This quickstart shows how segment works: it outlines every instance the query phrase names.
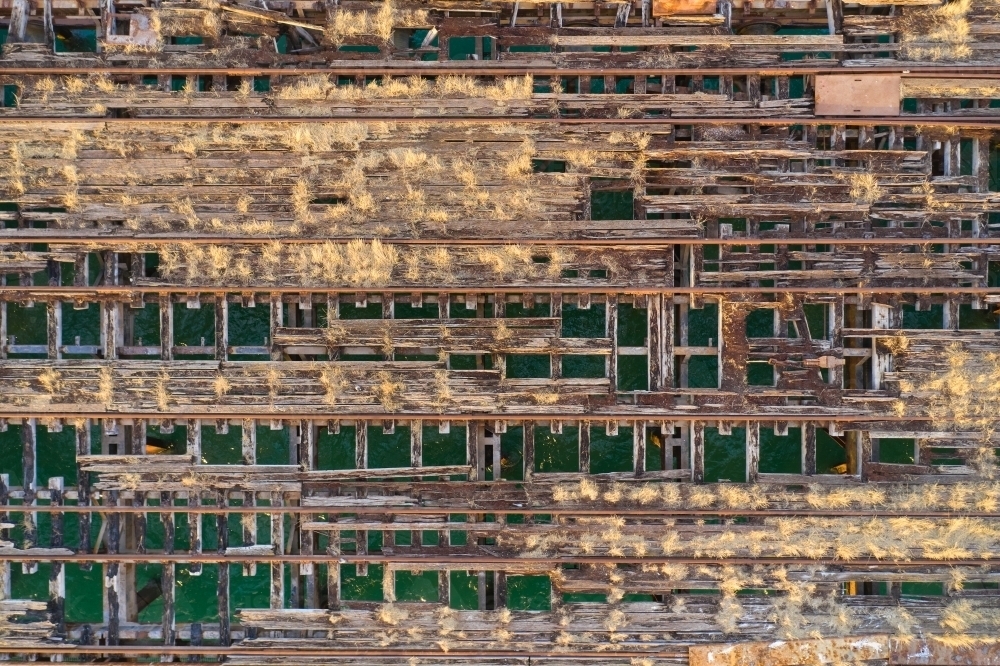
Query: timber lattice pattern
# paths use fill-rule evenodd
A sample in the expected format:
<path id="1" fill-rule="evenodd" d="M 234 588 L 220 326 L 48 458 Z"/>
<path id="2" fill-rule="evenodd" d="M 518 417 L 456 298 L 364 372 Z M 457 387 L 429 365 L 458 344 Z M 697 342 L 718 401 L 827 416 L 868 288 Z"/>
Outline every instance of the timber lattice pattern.
<path id="1" fill-rule="evenodd" d="M 995 481 L 1000 374 L 997 130 L 1000 125 L 1000 16 L 996 2 L 915 0 L 616 0 L 612 2 L 0 0 L 0 157 L 0 438 L 18 463 L 0 474 L 0 658 L 16 661 L 220 661 L 233 664 L 629 664 L 1000 664 L 1000 485 Z M 101 622 L 67 620 L 67 567 L 100 572 Z M 39 440 L 72 430 L 75 479 L 44 475 Z M 215 580 L 214 620 L 192 621 L 178 576 Z M 48 598 L 16 598 L 14 580 L 48 571 Z M 231 432 L 236 449 L 228 465 L 202 452 Z M 261 573 L 263 593 L 248 604 L 233 581 Z M 545 603 L 519 607 L 526 581 L 551 590 Z M 739 473 L 719 479 L 719 459 L 740 452 Z M 404 599 L 402 579 L 423 581 L 420 600 Z M 274 433 L 288 442 L 287 459 L 273 460 Z M 208 322 L 205 337 L 190 337 L 194 320 Z M 824 465 L 830 450 L 847 462 Z"/>

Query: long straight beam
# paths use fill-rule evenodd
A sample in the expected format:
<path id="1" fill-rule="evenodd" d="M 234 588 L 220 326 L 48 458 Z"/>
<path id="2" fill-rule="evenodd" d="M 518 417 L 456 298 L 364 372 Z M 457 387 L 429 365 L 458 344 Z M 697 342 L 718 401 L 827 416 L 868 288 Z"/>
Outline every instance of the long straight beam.
<path id="1" fill-rule="evenodd" d="M 220 513 L 243 514 L 330 514 L 345 513 L 361 515 L 440 515 L 444 513 L 454 514 L 483 509 L 478 507 L 459 505 L 444 507 L 341 506 L 292 506 L 272 507 L 264 505 L 219 507 L 215 505 L 187 506 L 113 506 L 95 505 L 89 506 L 67 505 L 0 505 L 5 512 L 16 513 L 28 510 L 32 513 L 117 514 L 216 514 Z M 886 511 L 871 509 L 845 510 L 817 510 L 693 509 L 636 509 L 632 508 L 604 509 L 536 507 L 532 508 L 502 509 L 489 508 L 487 513 L 502 515 L 559 515 L 582 516 L 648 517 L 659 518 L 679 516 L 803 517 L 926 518 L 1000 518 L 1000 512 L 961 511 L 949 512 L 918 511 L 914 512 Z M 335 527 L 348 528 L 350 523 L 333 523 Z M 455 522 L 455 529 L 461 529 L 465 523 Z"/>
<path id="2" fill-rule="evenodd" d="M 689 294 L 729 297 L 734 294 L 817 294 L 834 296 L 847 295 L 903 294 L 958 295 L 979 295 L 1000 294 L 1000 287 L 887 286 L 869 287 L 797 287 L 793 286 L 751 287 L 740 286 L 646 287 L 626 285 L 590 286 L 561 285 L 539 286 L 524 285 L 496 286 L 455 285 L 369 286 L 340 285 L 332 286 L 297 285 L 293 286 L 239 286 L 221 287 L 177 284 L 166 286 L 118 286 L 58 287 L 9 285 L 0 288 L 0 301 L 30 297 L 60 297 L 70 300 L 117 296 L 126 300 L 140 294 L 237 294 L 243 292 L 285 294 L 383 293 L 404 294 L 422 293 L 511 294 L 533 293 L 610 294 L 626 292 L 630 295 Z"/>
<path id="3" fill-rule="evenodd" d="M 555 419 L 565 422 L 584 420 L 643 420 L 676 422 L 727 421 L 785 422 L 794 423 L 810 422 L 863 423 L 907 423 L 912 422 L 929 423 L 935 420 L 929 416 L 897 416 L 890 414 L 854 413 L 822 413 L 804 414 L 800 412 L 756 414 L 742 412 L 718 411 L 702 406 L 697 413 L 660 407 L 655 411 L 617 411 L 613 405 L 605 410 L 578 414 L 535 412 L 500 413 L 396 412 L 339 413 L 320 416 L 313 412 L 296 412 L 290 407 L 281 412 L 281 418 L 289 420 L 312 420 L 323 419 L 372 421 L 377 420 L 428 420 L 458 422 L 502 420 L 515 421 L 551 421 Z M 204 411 L 183 411 L 167 414 L 153 414 L 141 411 L 102 411 L 83 409 L 73 411 L 45 410 L 45 419 L 105 418 L 118 419 L 142 419 L 157 418 L 213 420 L 264 419 L 271 416 L 249 411 L 236 411 L 226 406 L 216 405 Z M 22 412 L 0 406 L 0 419 L 28 418 L 39 414 L 37 409 L 26 409 Z"/>
<path id="4" fill-rule="evenodd" d="M 450 555 L 436 554 L 429 556 L 390 554 L 339 554 L 331 556 L 324 553 L 263 555 L 203 553 L 177 553 L 170 555 L 160 553 L 72 554 L 56 554 L 46 553 L 43 558 L 47 562 L 102 563 L 249 563 L 253 562 L 314 563 L 338 562 L 342 564 L 369 563 L 396 563 L 406 565 L 437 564 L 448 563 L 502 568 L 506 564 L 547 566 L 555 564 L 576 563 L 587 565 L 628 564 L 684 564 L 688 565 L 717 564 L 732 566 L 771 565 L 814 565 L 837 566 L 856 565 L 908 567 L 994 566 L 1000 564 L 1000 556 L 984 558 L 936 559 L 916 558 L 909 560 L 886 559 L 874 560 L 870 558 L 856 559 L 791 557 L 787 558 L 771 557 L 721 558 L 673 556 L 623 557 L 607 556 L 582 556 L 562 554 L 556 556 L 527 558 L 518 556 Z M 40 558 L 39 553 L 8 551 L 2 555 L 5 560 L 13 562 L 37 562 Z"/>
<path id="5" fill-rule="evenodd" d="M 842 125 L 946 127 L 958 129 L 1000 129 L 1000 116 L 972 116 L 914 115 L 910 116 L 813 116 L 779 117 L 680 117 L 622 118 L 538 117 L 503 116 L 502 122 L 514 124 L 607 125 L 661 126 L 666 125 L 719 125 L 752 124 L 767 126 L 816 125 Z M 418 115 L 372 115 L 243 117 L 239 116 L 194 116 L 123 118 L 97 117 L 27 116 L 7 117 L 10 123 L 48 123 L 93 125 L 104 123 L 111 125 L 136 123 L 144 125 L 178 124 L 183 125 L 220 123 L 237 124 L 297 123 L 370 122 L 417 123 L 423 125 L 430 123 L 496 123 L 500 121 L 500 116 Z"/>
<path id="6" fill-rule="evenodd" d="M 735 237 L 715 238 L 644 236 L 639 238 L 563 238 L 527 239 L 523 242 L 531 245 L 614 246 L 702 245 L 713 246 L 782 245 L 883 246 L 918 246 L 941 245 L 981 246 L 1000 245 L 1000 237 L 896 237 L 868 238 L 836 236 L 798 237 L 759 237 L 753 238 Z M 257 237 L 216 235 L 132 234 L 110 235 L 102 231 L 91 235 L 70 235 L 30 229 L 5 229 L 3 236 L 6 242 L 59 243 L 76 243 L 84 242 L 103 245 L 110 249 L 122 243 L 146 242 L 179 245 L 196 245 L 208 243 L 221 243 L 243 245 L 263 245 L 273 242 L 274 238 L 280 238 L 283 245 L 315 244 L 338 239 L 330 236 L 304 237 L 300 236 L 282 237 L 280 233 L 266 237 Z M 378 238 L 383 242 L 394 245 L 469 246 L 494 245 L 511 242 L 509 236 L 490 237 L 488 229 L 477 238 Z M 342 237 L 344 241 L 357 239 L 370 240 L 363 235 L 354 234 Z M 648 220 L 625 220 L 635 222 L 651 222 Z"/>
<path id="7" fill-rule="evenodd" d="M 272 648 L 253 648 L 237 646 L 222 647 L 212 646 L 165 646 L 161 645 L 139 646 L 82 646 L 65 643 L 60 647 L 10 647 L 10 651 L 22 654 L 51 655 L 129 655 L 140 656 L 153 655 L 176 656 L 239 656 L 282 657 L 324 657 L 332 660 L 338 658 L 383 657 L 391 659 L 388 663 L 404 663 L 409 657 L 423 657 L 438 660 L 472 658 L 510 658 L 514 659 L 545 658 L 600 660 L 638 658 L 655 658 L 659 653 L 654 650 L 641 651 L 617 650 L 611 653 L 601 652 L 492 650 L 463 650 L 451 649 L 446 653 L 441 650 L 404 648 L 394 649 Z M 3 664 L 37 664 L 37 661 L 11 661 Z M 663 653 L 665 657 L 676 658 L 677 647 L 671 651 Z M 124 665 L 135 666 L 135 662 L 116 662 Z M 107 666 L 109 662 L 101 662 L 103 666 Z"/>
<path id="8" fill-rule="evenodd" d="M 468 61 L 459 66 L 446 62 L 427 61 L 417 65 L 410 61 L 400 61 L 395 65 L 382 61 L 358 60 L 311 68 L 253 67 L 176 67 L 166 64 L 162 68 L 97 66 L 84 68 L 64 67 L 4 67 L 3 75 L 89 75 L 93 74 L 132 75 L 191 74 L 249 76 L 279 75 L 285 76 L 364 72 L 365 76 L 410 75 L 514 76 L 527 74 L 542 76 L 589 76 L 598 73 L 611 76 L 656 75 L 739 75 L 758 74 L 764 76 L 810 75 L 821 74 L 871 74 L 898 73 L 904 78 L 983 78 L 1000 76 L 1000 66 L 960 66 L 881 65 L 859 69 L 838 66 L 835 62 L 829 66 L 804 66 L 791 62 L 786 66 L 750 67 L 597 67 L 591 68 L 573 67 L 535 66 L 512 62 L 507 64 L 485 61 Z"/>

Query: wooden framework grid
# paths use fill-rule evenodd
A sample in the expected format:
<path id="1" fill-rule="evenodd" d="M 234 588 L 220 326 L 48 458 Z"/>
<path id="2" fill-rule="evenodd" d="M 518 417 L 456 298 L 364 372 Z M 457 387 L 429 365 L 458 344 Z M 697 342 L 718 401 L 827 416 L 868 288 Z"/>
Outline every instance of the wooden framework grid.
<path id="1" fill-rule="evenodd" d="M 997 150 L 1000 15 L 992 4 L 927 0 L 519 2 L 0 0 L 0 222 L 0 460 L 17 460 L 0 471 L 0 659 L 11 661 L 217 661 L 234 664 L 567 664 L 598 660 L 618 664 L 1000 664 L 1000 487 L 997 472 L 1000 354 Z M 102 621 L 76 622 L 67 617 L 67 569 L 100 570 Z M 190 622 L 181 576 L 215 580 L 212 620 Z M 71 430 L 75 479 L 47 474 L 46 441 Z M 18 598 L 16 581 L 48 573 L 47 598 Z M 266 593 L 247 604 L 236 580 L 261 575 Z M 536 607 L 518 606 L 526 582 L 550 590 Z M 212 446 L 232 432 L 232 459 L 213 460 Z M 420 600 L 405 598 L 403 580 L 426 579 Z M 275 460 L 272 433 L 289 443 Z M 458 586 L 476 591 L 463 608 Z M 155 568 L 157 585 L 136 583 Z M 824 465 L 831 449 L 847 462 Z"/>

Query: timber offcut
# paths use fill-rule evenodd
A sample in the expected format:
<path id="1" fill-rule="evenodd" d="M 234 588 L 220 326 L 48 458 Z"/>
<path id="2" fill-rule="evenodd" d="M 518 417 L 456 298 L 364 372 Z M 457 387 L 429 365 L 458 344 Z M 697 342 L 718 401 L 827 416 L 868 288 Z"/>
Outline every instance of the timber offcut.
<path id="1" fill-rule="evenodd" d="M 624 666 L 1000 665 L 1000 0 L 517 0 L 0 0 L 0 661 L 337 665 Z"/>

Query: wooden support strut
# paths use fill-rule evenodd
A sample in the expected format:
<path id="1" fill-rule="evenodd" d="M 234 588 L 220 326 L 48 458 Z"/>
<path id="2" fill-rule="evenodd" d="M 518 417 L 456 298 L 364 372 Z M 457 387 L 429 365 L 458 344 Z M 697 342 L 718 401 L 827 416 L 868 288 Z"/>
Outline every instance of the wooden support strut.
<path id="1" fill-rule="evenodd" d="M 616 295 L 608 294 L 606 304 L 606 335 L 611 339 L 611 352 L 608 358 L 607 369 L 607 375 L 610 381 L 609 388 L 609 392 L 613 395 L 617 393 L 618 389 L 618 300 Z"/>
<path id="2" fill-rule="evenodd" d="M 757 483 L 759 475 L 760 447 L 760 421 L 748 421 L 746 428 L 746 481 L 749 483 Z"/>
<path id="3" fill-rule="evenodd" d="M 161 622 L 162 626 L 163 644 L 167 646 L 175 645 L 177 636 L 175 607 L 176 591 L 176 584 L 175 563 L 167 562 L 162 565 L 162 573 L 161 586 L 163 602 L 163 609 Z M 173 554 L 175 545 L 175 513 L 162 513 L 161 518 L 163 526 L 163 552 L 167 555 Z M 160 497 L 160 506 L 173 506 L 173 492 L 161 492 Z M 166 657 L 161 657 L 161 661 L 166 661 Z"/>

